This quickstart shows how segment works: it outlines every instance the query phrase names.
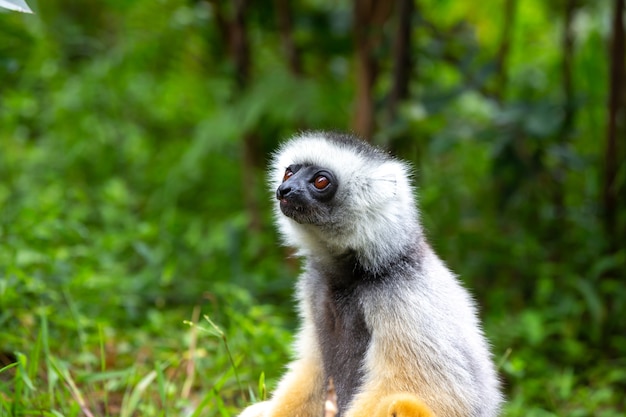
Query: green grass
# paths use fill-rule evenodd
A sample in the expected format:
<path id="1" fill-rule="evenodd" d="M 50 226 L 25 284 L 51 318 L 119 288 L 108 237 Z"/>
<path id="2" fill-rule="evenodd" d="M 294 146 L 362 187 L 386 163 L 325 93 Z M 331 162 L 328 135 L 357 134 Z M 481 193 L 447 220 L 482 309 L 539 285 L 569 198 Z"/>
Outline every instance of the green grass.
<path id="1" fill-rule="evenodd" d="M 0 416 L 119 416 L 123 417 L 183 415 L 188 416 L 233 416 L 248 402 L 265 399 L 267 390 L 262 369 L 267 367 L 267 357 L 256 364 L 251 357 L 254 352 L 280 348 L 289 340 L 289 333 L 273 329 L 256 329 L 253 335 L 243 329 L 231 331 L 232 338 L 206 316 L 200 317 L 200 307 L 195 307 L 189 320 L 164 330 L 160 335 L 147 335 L 140 329 L 126 333 L 118 333 L 100 326 L 95 334 L 85 334 L 87 343 L 80 342 L 77 332 L 74 336 L 78 345 L 75 351 L 68 350 L 66 341 L 50 337 L 48 318 L 39 315 L 35 335 L 27 338 L 26 349 L 14 353 L 13 361 L 0 369 Z M 500 372 L 507 376 L 509 397 L 504 416 L 590 416 L 615 417 L 623 415 L 623 392 L 620 387 L 626 377 L 625 364 L 617 361 L 609 372 L 580 372 L 570 367 L 529 362 L 533 359 L 529 351 L 508 350 L 498 360 Z M 238 319 L 253 328 L 264 325 L 242 314 Z M 276 361 L 271 370 L 273 383 L 279 375 L 283 363 Z M 533 405 L 541 397 L 545 406 Z M 288 361 L 284 350 L 279 361 Z M 547 370 L 552 374 L 548 380 L 543 375 Z M 268 333 L 281 336 L 269 338 Z"/>
<path id="2" fill-rule="evenodd" d="M 259 380 L 260 395 L 255 397 L 256 384 L 243 385 L 240 376 L 242 363 L 249 361 L 249 350 L 260 344 L 279 347 L 284 341 L 273 339 L 253 340 L 242 331 L 236 332 L 234 341 L 229 341 L 225 333 L 206 316 L 196 323 L 200 309 L 196 307 L 190 321 L 181 322 L 178 328 L 164 329 L 162 336 L 147 335 L 139 329 L 125 334 L 116 334 L 115 338 L 106 337 L 104 328 L 99 326 L 97 335 L 85 335 L 92 342 L 79 344 L 77 351 L 66 350 L 64 341 L 50 338 L 48 318 L 41 316 L 36 326 L 38 332 L 34 338 L 25 341 L 29 348 L 14 354 L 13 362 L 0 368 L 0 416 L 116 416 L 127 417 L 139 415 L 154 416 L 180 415 L 195 416 L 231 416 L 251 400 L 264 397 L 264 375 L 260 371 L 253 373 L 242 371 L 247 382 Z M 257 327 L 258 323 L 247 323 L 251 327 Z"/>

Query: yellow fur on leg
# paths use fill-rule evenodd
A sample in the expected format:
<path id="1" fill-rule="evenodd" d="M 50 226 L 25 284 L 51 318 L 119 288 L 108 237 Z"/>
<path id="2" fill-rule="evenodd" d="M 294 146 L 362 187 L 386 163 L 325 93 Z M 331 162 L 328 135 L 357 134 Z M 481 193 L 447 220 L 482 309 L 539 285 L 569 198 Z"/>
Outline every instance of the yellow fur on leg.
<path id="1" fill-rule="evenodd" d="M 362 392 L 359 400 L 351 405 L 345 417 L 436 417 L 429 407 L 417 396 L 409 393 L 395 393 L 380 397 L 376 395 L 372 395 L 365 398 Z"/>
<path id="2" fill-rule="evenodd" d="M 264 417 L 318 417 L 322 415 L 324 410 L 324 402 L 326 391 L 322 371 L 319 362 L 310 357 L 305 359 L 301 359 L 291 364 L 291 369 L 284 377 L 274 394 L 265 412 Z"/>
<path id="3" fill-rule="evenodd" d="M 387 396 L 382 399 L 374 416 L 377 417 L 435 417 L 434 415 L 428 406 L 416 396 L 408 393 L 399 393 Z"/>

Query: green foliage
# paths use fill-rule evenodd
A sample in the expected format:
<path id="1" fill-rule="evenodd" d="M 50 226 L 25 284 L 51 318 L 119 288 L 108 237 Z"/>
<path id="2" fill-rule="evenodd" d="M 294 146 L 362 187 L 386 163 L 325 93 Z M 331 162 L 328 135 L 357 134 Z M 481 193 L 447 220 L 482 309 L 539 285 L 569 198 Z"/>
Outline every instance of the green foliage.
<path id="1" fill-rule="evenodd" d="M 294 41 L 300 48 L 304 74 L 296 75 L 289 69 L 272 10 L 267 4 L 251 5 L 246 17 L 252 52 L 249 81 L 240 87 L 230 52 L 221 35 L 214 8 L 208 2 L 184 0 L 80 2 L 57 1 L 31 2 L 37 14 L 0 13 L 0 246 L 0 415 L 93 416 L 175 414 L 229 416 L 252 399 L 263 399 L 283 370 L 295 321 L 290 290 L 299 268 L 289 251 L 278 247 L 270 213 L 271 193 L 264 189 L 262 165 L 281 139 L 302 129 L 348 129 L 355 95 L 355 68 L 349 3 L 303 2 L 294 7 Z M 384 27 L 385 37 L 376 51 L 380 69 L 375 90 L 378 129 L 374 140 L 414 162 L 423 220 L 434 247 L 476 294 L 508 395 L 507 416 L 616 416 L 624 413 L 622 396 L 626 385 L 626 290 L 623 284 L 626 249 L 609 251 L 600 208 L 605 107 L 607 99 L 607 7 L 599 2 L 581 2 L 576 14 L 576 45 L 573 63 L 574 123 L 566 129 L 562 86 L 561 2 L 519 1 L 504 83 L 499 81 L 496 59 L 502 40 L 502 1 L 474 3 L 425 0 L 414 19 L 412 55 L 416 66 L 409 96 L 395 120 L 386 120 L 386 96 L 391 84 L 392 21 Z M 256 166 L 246 172 L 243 138 L 254 132 Z"/>

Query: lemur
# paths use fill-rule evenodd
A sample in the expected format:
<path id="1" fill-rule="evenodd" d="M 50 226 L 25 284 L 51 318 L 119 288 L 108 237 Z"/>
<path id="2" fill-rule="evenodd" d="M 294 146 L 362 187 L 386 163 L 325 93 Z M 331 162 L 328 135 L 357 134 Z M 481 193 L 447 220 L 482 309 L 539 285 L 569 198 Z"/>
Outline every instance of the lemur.
<path id="1" fill-rule="evenodd" d="M 385 152 L 349 135 L 324 132 L 308 132 L 295 137 L 282 145 L 274 155 L 269 173 L 272 192 L 276 199 L 275 211 L 278 227 L 286 244 L 295 247 L 304 259 L 304 270 L 297 283 L 297 296 L 302 325 L 295 339 L 295 357 L 270 400 L 253 405 L 244 410 L 240 417 L 322 417 L 328 384 L 332 379 L 337 395 L 338 417 L 488 417 L 498 415 L 503 399 L 491 355 L 480 325 L 474 300 L 427 243 L 420 222 L 408 165 Z"/>

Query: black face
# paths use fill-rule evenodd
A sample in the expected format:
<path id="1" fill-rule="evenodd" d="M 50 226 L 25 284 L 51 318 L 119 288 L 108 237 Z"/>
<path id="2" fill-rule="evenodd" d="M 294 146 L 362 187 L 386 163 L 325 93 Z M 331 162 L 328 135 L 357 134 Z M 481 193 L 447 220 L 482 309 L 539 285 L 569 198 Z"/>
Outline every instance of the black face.
<path id="1" fill-rule="evenodd" d="M 309 165 L 291 165 L 285 171 L 283 182 L 276 191 L 276 197 L 280 202 L 280 209 L 285 215 L 302 224 L 323 224 L 328 219 L 332 207 L 330 203 L 339 187 L 335 176 L 329 170 Z"/>

